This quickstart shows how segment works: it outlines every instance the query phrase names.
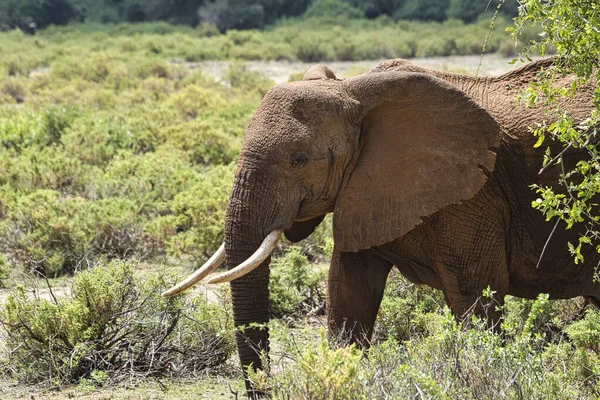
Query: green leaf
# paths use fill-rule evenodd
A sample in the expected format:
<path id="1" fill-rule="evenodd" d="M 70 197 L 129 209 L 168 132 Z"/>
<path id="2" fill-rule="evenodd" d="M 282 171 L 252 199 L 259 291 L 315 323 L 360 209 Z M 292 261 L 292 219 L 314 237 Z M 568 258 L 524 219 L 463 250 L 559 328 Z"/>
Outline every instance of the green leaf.
<path id="1" fill-rule="evenodd" d="M 545 135 L 541 134 L 540 134 L 536 143 L 535 143 L 533 147 L 535 148 L 539 148 L 543 143 L 545 139 Z"/>

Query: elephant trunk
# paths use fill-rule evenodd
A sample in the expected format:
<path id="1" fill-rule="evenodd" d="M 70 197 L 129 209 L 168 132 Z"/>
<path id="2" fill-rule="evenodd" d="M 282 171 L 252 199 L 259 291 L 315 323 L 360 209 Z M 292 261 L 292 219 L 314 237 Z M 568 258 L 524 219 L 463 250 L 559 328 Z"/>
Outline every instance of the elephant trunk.
<path id="1" fill-rule="evenodd" d="M 226 215 L 225 230 L 225 248 L 227 255 L 226 266 L 230 270 L 247 260 L 259 247 L 265 238 L 266 230 L 272 222 L 275 212 L 274 190 L 260 171 L 240 169 L 236 175 L 233 188 Z M 261 361 L 260 352 L 268 353 L 268 330 L 265 325 L 269 320 L 269 269 L 270 257 L 267 257 L 258 268 L 230 282 L 233 307 L 234 321 L 236 328 L 236 339 L 239 356 L 243 368 L 267 368 Z M 252 395 L 252 388 L 246 380 L 247 391 Z"/>

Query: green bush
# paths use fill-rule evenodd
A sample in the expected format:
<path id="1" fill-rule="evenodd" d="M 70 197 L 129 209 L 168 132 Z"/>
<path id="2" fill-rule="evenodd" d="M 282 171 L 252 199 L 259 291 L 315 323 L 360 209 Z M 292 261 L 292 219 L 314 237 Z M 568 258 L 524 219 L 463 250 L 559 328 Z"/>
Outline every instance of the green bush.
<path id="1" fill-rule="evenodd" d="M 221 241 L 225 206 L 231 183 L 232 162 L 236 159 L 247 122 L 261 97 L 272 84 L 260 74 L 248 71 L 243 66 L 234 65 L 221 83 L 199 71 L 190 70 L 179 61 L 166 62 L 165 57 L 176 57 L 189 50 L 181 45 L 191 43 L 191 48 L 212 38 L 182 35 L 178 29 L 163 33 L 160 27 L 142 26 L 135 28 L 125 25 L 99 29 L 81 26 L 48 29 L 49 38 L 24 36 L 18 32 L 0 33 L 0 47 L 14 55 L 2 63 L 0 85 L 0 184 L 9 195 L 4 203 L 0 225 L 0 247 L 10 268 L 36 272 L 51 276 L 67 273 L 104 257 L 151 259 L 168 253 L 189 260 L 187 255 L 193 253 L 194 260 L 202 258 Z M 132 42 L 126 34 L 150 31 Z M 149 46 L 159 43 L 161 54 L 148 53 Z M 15 94 L 24 96 L 19 107 L 14 106 Z M 251 33 L 248 39 L 235 39 L 251 44 L 255 35 Z M 5 97 L 2 91 L 3 84 L 10 89 Z M 213 38 L 220 44 L 224 35 Z M 200 203 L 196 196 L 206 199 Z"/>
<path id="2" fill-rule="evenodd" d="M 262 97 L 274 84 L 272 81 L 259 72 L 255 71 L 249 71 L 243 63 L 231 63 L 223 80 L 234 88 L 240 89 L 246 92 L 255 91 Z"/>
<path id="3" fill-rule="evenodd" d="M 342 0 L 314 0 L 303 16 L 307 18 L 339 17 L 352 18 L 363 18 L 363 12 L 359 9 Z"/>
<path id="4" fill-rule="evenodd" d="M 563 339 L 565 328 L 575 320 L 580 312 L 581 306 L 577 299 L 549 301 L 547 295 L 541 294 L 537 300 L 531 300 L 509 297 L 506 300 L 503 310 L 504 317 L 502 323 L 502 329 L 511 335 L 516 336 L 528 336 L 543 335 L 548 342 L 558 342 Z"/>
<path id="5" fill-rule="evenodd" d="M 7 280 L 9 279 L 10 275 L 10 266 L 5 255 L 0 252 L 0 287 L 6 287 Z"/>
<path id="6" fill-rule="evenodd" d="M 75 276 L 70 297 L 58 298 L 51 295 L 50 299 L 29 296 L 21 286 L 9 296 L 0 313 L 6 340 L 1 367 L 15 379 L 24 383 L 46 382 L 54 384 L 77 383 L 85 379 L 96 381 L 132 379 L 138 376 L 193 376 L 201 370 L 218 366 L 226 360 L 234 350 L 231 320 L 228 316 L 229 311 L 217 305 L 206 303 L 202 298 L 165 300 L 159 293 L 168 286 L 165 275 L 154 275 L 144 281 L 137 279 L 133 264 L 113 262 L 108 264 L 101 264 L 88 271 L 80 272 Z"/>
<path id="7" fill-rule="evenodd" d="M 310 342 L 300 345 L 295 342 L 295 336 L 285 328 L 280 327 L 276 329 L 272 329 L 273 335 L 281 337 L 284 342 L 286 358 L 292 360 L 292 364 L 283 365 L 276 378 L 269 377 L 262 371 L 249 370 L 249 378 L 259 389 L 268 390 L 274 399 L 296 398 L 311 399 L 357 399 L 361 388 L 362 378 L 359 368 L 363 353 L 352 345 L 345 348 L 331 348 L 327 342 L 325 329 L 321 328 L 316 332 L 317 336 Z M 306 327 L 304 331 L 304 335 L 312 333 L 310 328 Z"/>
<path id="8" fill-rule="evenodd" d="M 314 34 L 310 35 L 303 35 L 298 37 L 292 44 L 296 50 L 296 56 L 300 61 L 307 62 L 315 62 L 329 60 L 333 60 L 333 50 L 329 44 L 319 38 Z"/>
<path id="9" fill-rule="evenodd" d="M 47 276 L 55 276 L 65 272 L 71 272 L 86 259 L 91 244 L 91 233 L 89 224 L 80 225 L 72 216 L 81 211 L 86 201 L 81 198 L 73 198 L 59 202 L 60 194 L 52 190 L 38 190 L 29 195 L 19 197 L 14 203 L 6 204 L 7 212 L 6 219 L 0 223 L 0 235 L 4 240 L 5 253 L 9 254 L 16 264 L 24 266 L 27 271 L 39 272 Z"/>
<path id="10" fill-rule="evenodd" d="M 27 92 L 26 88 L 20 79 L 16 78 L 6 78 L 0 87 L 0 102 L 5 103 L 23 103 L 26 98 Z"/>
<path id="11" fill-rule="evenodd" d="M 106 120 L 94 117 L 88 114 L 76 119 L 61 136 L 61 142 L 64 147 L 64 152 L 71 157 L 78 159 L 84 164 L 99 167 L 104 166 L 111 161 L 120 151 L 134 148 L 136 144 L 133 136 L 124 126 L 113 119 Z"/>
<path id="12" fill-rule="evenodd" d="M 71 125 L 77 117 L 77 112 L 73 109 L 50 107 L 42 111 L 35 111 L 26 115 L 18 115 L 12 118 L 8 118 L 0 123 L 0 147 L 17 151 L 21 151 L 28 147 L 36 146 L 36 150 L 48 146 L 59 143 L 63 134 Z"/>
<path id="13" fill-rule="evenodd" d="M 173 199 L 172 208 L 175 223 L 177 227 L 177 234 L 168 240 L 168 250 L 170 254 L 177 256 L 191 256 L 193 260 L 200 261 L 213 254 L 223 242 L 223 229 L 225 221 L 225 212 L 235 169 L 235 165 L 231 164 L 227 166 L 218 166 L 211 170 L 195 185 L 186 190 L 181 192 Z"/>
<path id="14" fill-rule="evenodd" d="M 317 307 L 321 307 L 324 299 L 324 290 L 322 286 L 326 275 L 326 270 L 308 262 L 307 256 L 303 255 L 299 246 L 289 246 L 284 256 L 275 258 L 272 263 L 269 288 L 270 292 L 269 298 L 271 315 L 276 318 L 290 316 L 302 310 L 303 314 Z"/>
<path id="15" fill-rule="evenodd" d="M 134 155 L 129 152 L 123 152 L 118 155 L 96 182 L 101 197 L 124 197 L 137 202 L 140 212 L 147 213 L 165 213 L 169 209 L 174 198 L 181 192 L 199 180 L 202 175 L 198 174 L 187 160 L 183 152 L 165 146 L 160 148 L 156 151 L 138 155 Z"/>
<path id="16" fill-rule="evenodd" d="M 223 98 L 219 94 L 202 87 L 189 85 L 185 87 L 179 92 L 172 95 L 169 100 L 169 107 L 178 112 L 183 120 L 189 120 L 199 117 L 208 118 L 217 110 L 225 107 L 225 103 Z"/>
<path id="17" fill-rule="evenodd" d="M 439 291 L 423 285 L 416 285 L 410 282 L 394 269 L 391 272 L 387 282 L 384 297 L 380 306 L 375 332 L 375 339 L 393 338 L 399 341 L 405 340 L 434 331 L 439 318 L 439 311 L 445 304 L 442 293 Z"/>
<path id="18" fill-rule="evenodd" d="M 593 351 L 596 355 L 600 355 L 600 313 L 596 310 L 588 310 L 585 315 L 584 319 L 575 322 L 566 328 L 566 332 L 577 348 L 587 350 Z"/>
<path id="19" fill-rule="evenodd" d="M 236 137 L 228 133 L 221 127 L 222 123 L 198 119 L 192 120 L 168 127 L 160 132 L 160 139 L 164 141 L 167 146 L 181 150 L 186 153 L 186 158 L 194 164 L 207 165 L 223 165 L 228 164 L 235 160 L 240 150 L 241 144 Z"/>
<path id="20" fill-rule="evenodd" d="M 468 327 L 458 322 L 447 307 L 442 310 L 436 308 L 436 321 L 427 332 L 412 334 L 400 341 L 392 337 L 372 343 L 367 356 L 353 346 L 342 349 L 328 346 L 323 328 L 317 332 L 307 324 L 302 330 L 293 330 L 280 323 L 271 323 L 271 336 L 281 345 L 273 351 L 271 359 L 278 363 L 271 368 L 277 372 L 269 376 L 259 372 L 249 374 L 259 387 L 270 388 L 273 399 L 301 398 L 320 399 L 426 398 L 454 399 L 509 398 L 596 398 L 600 392 L 600 362 L 594 342 L 594 334 L 598 329 L 598 312 L 589 313 L 585 321 L 577 322 L 566 329 L 575 346 L 565 340 L 555 343 L 550 342 L 543 332 L 535 327 L 544 325 L 538 319 L 543 320 L 547 302 L 543 296 L 532 303 L 526 318 L 532 328 L 529 334 L 496 333 L 488 328 L 486 322 L 474 317 L 467 318 Z M 578 338 L 586 338 L 581 343 Z"/>

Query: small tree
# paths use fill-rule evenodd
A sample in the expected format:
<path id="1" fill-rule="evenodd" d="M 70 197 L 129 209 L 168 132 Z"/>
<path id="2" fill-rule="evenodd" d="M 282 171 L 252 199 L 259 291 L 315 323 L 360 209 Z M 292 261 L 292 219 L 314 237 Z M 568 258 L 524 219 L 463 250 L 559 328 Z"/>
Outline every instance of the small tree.
<path id="1" fill-rule="evenodd" d="M 583 244 L 593 244 L 600 253 L 600 207 L 594 199 L 600 192 L 600 157 L 597 133 L 600 120 L 600 89 L 597 84 L 600 77 L 599 59 L 600 51 L 600 3 L 596 0 L 524 0 L 512 31 L 515 37 L 526 24 L 538 25 L 541 29 L 540 39 L 525 48 L 525 55 L 538 51 L 543 57 L 549 49 L 555 50 L 558 56 L 553 66 L 541 73 L 538 80 L 522 93 L 520 99 L 532 105 L 542 101 L 548 113 L 553 114 L 553 122 L 532 127 L 533 134 L 538 137 L 537 148 L 548 138 L 561 143 L 563 147 L 557 152 L 547 148 L 541 172 L 554 165 L 560 164 L 563 168 L 559 187 L 552 188 L 533 185 L 540 197 L 533 203 L 533 207 L 543 212 L 548 219 L 557 218 L 556 226 L 562 219 L 568 229 L 577 224 L 584 224 L 586 228 L 578 243 L 569 243 L 569 248 L 577 263 L 584 260 L 580 250 Z M 560 108 L 559 99 L 572 95 L 584 85 L 595 87 L 593 94 L 594 109 L 585 121 L 577 121 Z M 572 170 L 568 170 L 563 163 L 564 153 L 578 149 L 585 154 Z M 553 81 L 567 74 L 576 76 L 569 88 L 554 86 Z"/>

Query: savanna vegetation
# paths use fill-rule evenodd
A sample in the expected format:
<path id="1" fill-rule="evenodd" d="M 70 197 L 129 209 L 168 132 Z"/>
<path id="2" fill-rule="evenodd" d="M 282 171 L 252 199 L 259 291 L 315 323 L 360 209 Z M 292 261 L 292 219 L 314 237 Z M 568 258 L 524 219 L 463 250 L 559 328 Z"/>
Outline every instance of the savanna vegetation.
<path id="1" fill-rule="evenodd" d="M 440 22 L 449 18 L 470 22 L 480 18 L 487 18 L 492 14 L 497 6 L 501 5 L 501 14 L 511 17 L 517 15 L 517 7 L 519 3 L 515 0 L 488 1 L 468 0 L 429 0 L 425 1 L 409 0 L 261 0 L 154 0 L 148 1 L 130 0 L 0 0 L 0 29 L 11 29 L 17 27 L 31 32 L 49 25 L 62 25 L 70 22 L 79 21 L 109 23 L 163 21 L 175 24 L 194 26 L 205 23 L 213 24 L 221 30 L 261 28 L 286 18 L 302 16 L 310 18 L 319 17 L 336 17 L 343 16 L 354 19 L 372 19 L 380 17 L 398 19 Z"/>
<path id="2" fill-rule="evenodd" d="M 222 0 L 206 2 L 195 0 L 168 1 L 160 0 L 145 2 L 136 0 L 118 1 L 57 0 L 31 1 L 0 0 L 0 31 L 18 30 L 35 36 L 35 40 L 22 42 L 34 44 L 29 50 L 38 54 L 18 67 L 27 70 L 49 66 L 57 44 L 67 56 L 72 51 L 76 54 L 91 50 L 136 55 L 151 53 L 164 60 L 175 59 L 192 62 L 206 60 L 298 60 L 308 62 L 335 60 L 341 61 L 479 54 L 483 47 L 487 53 L 499 52 L 509 56 L 515 55 L 526 43 L 537 39 L 537 29 L 524 29 L 516 40 L 501 32 L 511 24 L 510 19 L 516 12 L 516 0 L 507 0 L 496 3 L 460 0 L 434 0 L 423 2 L 409 0 L 379 1 L 338 0 L 292 1 L 246 1 Z M 1 50 L 6 54 L 14 54 L 8 45 Z M 489 35 L 492 16 L 495 34 Z"/>
<path id="3" fill-rule="evenodd" d="M 487 50 L 512 54 L 537 36 L 537 29 L 524 28 L 518 43 L 500 31 L 509 24 L 502 14 L 495 22 L 497 30 L 486 40 L 490 23 L 480 2 L 450 0 L 425 2 L 397 1 L 318 0 L 302 2 L 102 1 L 66 0 L 24 1 L 0 0 L 0 50 L 0 283 L 11 290 L 0 306 L 0 371 L 3 387 L 74 388 L 76 396 L 118 384 L 137 388 L 155 379 L 168 397 L 187 398 L 190 392 L 180 392 L 175 383 L 225 378 L 241 396 L 241 372 L 237 370 L 227 286 L 209 292 L 197 291 L 169 300 L 159 297 L 162 291 L 203 262 L 221 243 L 225 207 L 245 126 L 271 82 L 261 74 L 248 71 L 242 62 L 234 62 L 220 81 L 206 74 L 193 62 L 205 60 L 290 60 L 315 61 L 477 54 L 486 42 Z M 551 302 L 542 294 L 535 302 L 511 298 L 504 304 L 503 334 L 491 332 L 482 321 L 470 316 L 459 322 L 449 312 L 439 291 L 413 285 L 397 274 L 391 275 L 380 311 L 375 338 L 367 357 L 356 347 L 330 347 L 325 337 L 322 316 L 326 262 L 332 250 L 329 222 L 324 224 L 308 239 L 295 246 L 284 243 L 273 258 L 271 278 L 272 374 L 251 373 L 256 386 L 270 388 L 273 398 L 342 399 L 399 398 L 597 398 L 600 394 L 600 312 L 583 308 L 581 299 Z M 219 25 L 232 10 L 257 16 L 250 25 Z M 567 53 L 573 49 L 547 36 L 540 43 Z M 554 10 L 541 7 L 533 18 L 543 23 Z M 584 58 L 587 44 L 580 37 L 577 54 Z M 516 11 L 508 0 L 501 13 L 512 16 Z M 494 308 L 489 290 L 480 300 Z M 60 282 L 68 287 L 61 293 L 51 287 Z M 437 15 L 420 16 L 424 10 L 441 10 Z M 242 28 L 256 28 L 278 21 L 263 31 Z M 228 386 L 218 394 L 230 399 Z M 126 21 L 164 21 L 130 24 Z M 535 101 L 535 91 L 524 98 Z"/>
<path id="4" fill-rule="evenodd" d="M 133 382 L 140 378 L 190 378 L 215 370 L 230 374 L 224 364 L 234 351 L 232 326 L 227 291 L 211 291 L 211 300 L 194 295 L 167 301 L 159 295 L 178 278 L 169 270 L 191 271 L 221 244 L 225 207 L 245 126 L 265 91 L 274 84 L 259 73 L 247 71 L 243 64 L 233 63 L 220 82 L 181 60 L 182 40 L 203 40 L 190 28 L 154 34 L 139 32 L 133 37 L 117 32 L 122 29 L 160 30 L 170 25 L 107 27 L 108 31 L 85 32 L 86 26 L 54 28 L 31 37 L 17 30 L 0 34 L 0 45 L 7 56 L 1 60 L 0 97 L 0 282 L 13 290 L 3 298 L 0 319 L 3 328 L 0 367 L 4 378 L 22 384 L 42 384 L 45 388 L 75 385 L 82 390 L 119 382 Z M 282 251 L 273 276 L 282 289 L 274 292 L 273 309 L 281 318 L 320 306 L 323 300 L 322 270 L 307 268 L 307 258 L 322 259 L 329 237 L 326 224 L 311 242 Z M 74 276 L 66 290 L 51 289 L 57 277 Z M 171 46 L 171 57 L 146 46 L 152 46 Z"/>

